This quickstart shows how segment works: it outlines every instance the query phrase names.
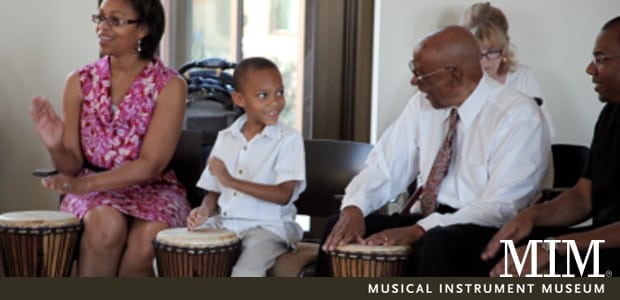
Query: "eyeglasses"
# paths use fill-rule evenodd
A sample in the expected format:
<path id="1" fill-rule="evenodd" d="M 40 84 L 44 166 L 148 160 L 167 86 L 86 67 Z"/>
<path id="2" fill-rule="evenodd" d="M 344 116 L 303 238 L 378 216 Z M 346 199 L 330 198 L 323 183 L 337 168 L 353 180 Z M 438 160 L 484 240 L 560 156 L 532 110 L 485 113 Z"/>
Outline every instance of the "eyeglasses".
<path id="1" fill-rule="evenodd" d="M 603 65 L 604 62 L 610 59 L 620 57 L 620 53 L 618 54 L 605 55 L 599 54 L 594 54 L 593 57 L 592 62 L 597 68 Z"/>
<path id="2" fill-rule="evenodd" d="M 409 60 L 408 66 L 410 70 L 416 79 L 418 83 L 424 83 L 424 80 L 432 76 L 448 70 L 451 68 L 446 66 L 445 66 L 433 71 L 429 72 L 425 74 L 419 75 L 413 63 L 413 60 Z"/>
<path id="3" fill-rule="evenodd" d="M 107 24 L 111 27 L 115 27 L 123 25 L 138 23 L 141 21 L 139 20 L 132 20 L 124 19 L 113 17 L 106 17 L 102 15 L 94 14 L 92 16 L 92 21 L 96 24 L 101 24 L 99 23 L 104 22 Z"/>
<path id="4" fill-rule="evenodd" d="M 490 49 L 485 52 L 481 53 L 482 57 L 482 58 L 486 58 L 488 60 L 495 60 L 501 57 L 503 52 L 503 50 L 501 49 Z"/>

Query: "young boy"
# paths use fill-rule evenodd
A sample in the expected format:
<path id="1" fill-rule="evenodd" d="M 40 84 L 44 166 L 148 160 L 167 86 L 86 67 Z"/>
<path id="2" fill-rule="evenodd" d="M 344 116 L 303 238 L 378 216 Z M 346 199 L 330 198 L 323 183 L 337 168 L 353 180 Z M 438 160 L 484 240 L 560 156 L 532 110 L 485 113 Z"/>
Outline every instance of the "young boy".
<path id="1" fill-rule="evenodd" d="M 295 220 L 296 210 L 294 202 L 305 188 L 305 156 L 302 136 L 295 130 L 278 121 L 278 117 L 285 105 L 284 90 L 281 75 L 276 65 L 268 59 L 256 57 L 245 59 L 238 64 L 233 75 L 234 92 L 232 96 L 235 104 L 243 108 L 246 112 L 228 128 L 219 133 L 207 165 L 196 185 L 208 191 L 200 206 L 192 210 L 188 218 L 188 229 L 192 230 L 206 222 L 206 226 L 222 227 L 235 232 L 243 242 L 241 254 L 232 272 L 232 277 L 254 277 L 265 276 L 267 270 L 272 267 L 277 257 L 302 238 L 302 230 Z"/>

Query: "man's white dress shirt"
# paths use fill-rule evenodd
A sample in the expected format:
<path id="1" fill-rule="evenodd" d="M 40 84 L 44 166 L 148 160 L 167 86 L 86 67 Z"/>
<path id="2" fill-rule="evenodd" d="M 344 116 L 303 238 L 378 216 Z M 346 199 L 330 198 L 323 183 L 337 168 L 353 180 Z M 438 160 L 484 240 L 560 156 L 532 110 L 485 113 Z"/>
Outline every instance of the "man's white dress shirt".
<path id="1" fill-rule="evenodd" d="M 457 209 L 456 213 L 444 214 L 434 213 L 420 220 L 418 224 L 426 230 L 439 226 L 470 223 L 487 226 L 501 226 L 528 204 L 537 191 L 548 164 L 550 147 L 549 131 L 540 110 L 532 99 L 484 75 L 473 93 L 458 108 L 457 137 L 447 175 L 443 180 L 438 192 L 437 202 Z M 419 173 L 420 184 L 424 183 L 429 173 L 438 150 L 448 129 L 448 117 L 451 108 L 434 109 L 423 93 L 419 92 L 412 97 L 399 117 L 386 131 L 371 151 L 364 168 L 348 185 L 341 207 L 358 206 L 365 216 L 378 209 L 404 191 Z M 412 212 L 419 211 L 419 202 L 412 207 Z"/>

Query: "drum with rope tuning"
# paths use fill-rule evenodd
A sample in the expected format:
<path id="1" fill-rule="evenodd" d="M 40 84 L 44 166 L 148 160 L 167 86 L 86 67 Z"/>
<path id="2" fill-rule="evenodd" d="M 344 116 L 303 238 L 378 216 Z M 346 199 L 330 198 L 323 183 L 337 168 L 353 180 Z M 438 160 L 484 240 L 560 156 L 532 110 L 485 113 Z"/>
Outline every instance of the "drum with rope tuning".
<path id="1" fill-rule="evenodd" d="M 206 228 L 190 231 L 186 228 L 172 228 L 159 232 L 153 242 L 155 249 L 156 262 L 158 275 L 164 277 L 225 277 L 230 276 L 233 267 L 239 255 L 241 243 L 235 233 L 221 229 L 210 229 Z"/>
<path id="2" fill-rule="evenodd" d="M 69 276 L 78 245 L 83 225 L 75 215 L 65 212 L 41 210 L 37 211 L 26 211 L 10 212 L 0 215 L 0 255 L 5 276 L 34 277 L 52 277 Z"/>

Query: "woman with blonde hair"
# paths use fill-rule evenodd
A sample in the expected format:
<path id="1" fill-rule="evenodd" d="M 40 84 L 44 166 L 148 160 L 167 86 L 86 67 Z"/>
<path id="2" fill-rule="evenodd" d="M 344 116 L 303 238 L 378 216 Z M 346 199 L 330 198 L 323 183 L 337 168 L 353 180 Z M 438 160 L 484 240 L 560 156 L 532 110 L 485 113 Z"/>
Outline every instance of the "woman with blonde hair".
<path id="1" fill-rule="evenodd" d="M 538 82 L 532 70 L 527 66 L 516 62 L 515 55 L 511 48 L 510 38 L 508 34 L 509 25 L 506 17 L 502 11 L 495 7 L 491 6 L 489 2 L 477 3 L 468 8 L 465 14 L 463 26 L 471 30 L 478 41 L 482 52 L 481 65 L 486 74 L 499 82 L 507 85 L 535 99 L 541 108 L 552 138 L 554 131 L 550 117 L 544 106 L 542 91 Z"/>

